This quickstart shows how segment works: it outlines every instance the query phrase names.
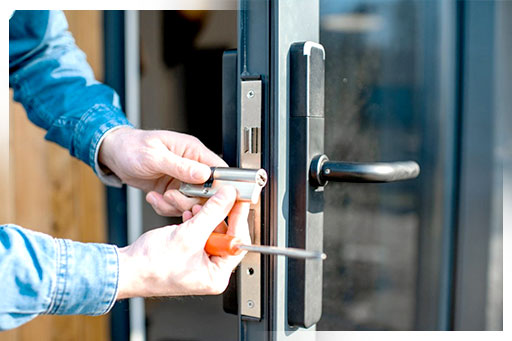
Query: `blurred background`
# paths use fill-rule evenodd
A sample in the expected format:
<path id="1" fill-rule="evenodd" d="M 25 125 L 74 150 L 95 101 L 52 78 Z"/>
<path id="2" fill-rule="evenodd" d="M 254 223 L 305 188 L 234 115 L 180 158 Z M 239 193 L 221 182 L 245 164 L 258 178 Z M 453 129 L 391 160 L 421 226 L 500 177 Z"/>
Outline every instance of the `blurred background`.
<path id="1" fill-rule="evenodd" d="M 7 137 L 0 139 L 0 150 L 4 151 L 9 150 L 9 161 L 1 164 L 9 166 L 0 168 L 0 195 L 2 195 L 0 207 L 0 223 L 13 223 L 57 237 L 87 242 L 108 242 L 107 230 L 105 189 L 89 167 L 77 160 L 70 157 L 69 152 L 58 145 L 44 141 L 45 131 L 32 124 L 28 119 L 22 106 L 12 100 L 12 92 L 10 92 L 9 115 L 9 124 L 1 128 L 9 127 L 9 134 L 0 134 Z M 42 316 L 17 329 L 0 333 L 0 340 L 108 340 L 110 333 L 108 316 L 98 317 L 72 316 L 58 317 Z M 65 11 L 69 26 L 77 43 L 87 55 L 87 59 L 99 80 L 103 80 L 104 60 L 103 11 Z"/>
<path id="2" fill-rule="evenodd" d="M 326 199 L 324 248 L 329 257 L 324 263 L 323 314 L 317 330 L 503 330 L 503 164 L 512 164 L 511 103 L 512 6 L 510 1 L 343 0 L 320 0 L 320 42 L 326 50 L 326 152 L 332 159 L 356 161 L 416 160 L 421 166 L 421 176 L 413 181 L 394 184 L 331 184 L 325 188 Z M 129 117 L 143 129 L 166 129 L 194 134 L 216 153 L 222 154 L 221 116 L 222 112 L 222 53 L 237 46 L 237 11 L 65 11 L 70 29 L 94 69 L 96 77 L 117 89 Z M 83 241 L 115 243 L 121 247 L 145 230 L 179 221 L 155 215 L 138 190 L 105 188 L 90 170 L 58 146 L 44 142 L 43 131 L 29 123 L 20 105 L 10 101 L 10 135 L 0 133 L 0 150 L 10 148 L 9 169 L 0 169 L 0 222 L 11 222 L 59 237 Z M 0 334 L 0 340 L 128 340 L 130 333 L 151 340 L 236 340 L 238 333 L 238 317 L 223 312 L 222 296 L 128 301 L 118 302 L 110 314 L 103 317 L 40 317 L 16 330 Z"/>

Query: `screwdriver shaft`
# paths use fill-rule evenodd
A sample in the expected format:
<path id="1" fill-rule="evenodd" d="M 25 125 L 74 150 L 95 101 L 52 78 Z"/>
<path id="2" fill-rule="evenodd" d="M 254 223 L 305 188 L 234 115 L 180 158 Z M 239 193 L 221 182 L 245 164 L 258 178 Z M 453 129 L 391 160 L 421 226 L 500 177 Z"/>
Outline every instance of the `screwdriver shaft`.
<path id="1" fill-rule="evenodd" d="M 208 239 L 205 245 L 205 250 L 209 255 L 216 256 L 222 256 L 220 257 L 239 255 L 244 250 L 251 252 L 257 252 L 265 254 L 280 255 L 301 259 L 326 259 L 326 255 L 324 253 L 317 251 L 310 251 L 302 249 L 292 248 L 285 248 L 262 245 L 249 245 L 241 243 L 240 239 L 233 236 L 221 233 L 213 232 Z"/>
<path id="2" fill-rule="evenodd" d="M 270 246 L 262 246 L 252 245 L 238 244 L 237 247 L 244 250 L 251 252 L 257 252 L 265 254 L 281 255 L 293 258 L 302 259 L 326 259 L 325 253 L 294 248 L 285 248 Z"/>

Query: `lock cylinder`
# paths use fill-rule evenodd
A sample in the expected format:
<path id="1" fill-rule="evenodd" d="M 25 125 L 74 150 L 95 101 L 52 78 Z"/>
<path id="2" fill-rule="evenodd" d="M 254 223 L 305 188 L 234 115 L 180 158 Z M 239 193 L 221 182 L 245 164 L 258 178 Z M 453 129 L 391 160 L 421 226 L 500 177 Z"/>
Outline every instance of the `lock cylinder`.
<path id="1" fill-rule="evenodd" d="M 223 186 L 229 185 L 234 187 L 237 191 L 237 200 L 241 201 L 250 202 L 255 205 L 258 202 L 262 188 L 264 187 L 267 181 L 267 172 L 263 169 L 246 169 L 230 167 L 213 167 L 211 176 L 208 181 L 202 184 L 194 184 L 182 183 L 178 191 L 189 197 L 197 197 L 208 198 L 212 196 Z"/>

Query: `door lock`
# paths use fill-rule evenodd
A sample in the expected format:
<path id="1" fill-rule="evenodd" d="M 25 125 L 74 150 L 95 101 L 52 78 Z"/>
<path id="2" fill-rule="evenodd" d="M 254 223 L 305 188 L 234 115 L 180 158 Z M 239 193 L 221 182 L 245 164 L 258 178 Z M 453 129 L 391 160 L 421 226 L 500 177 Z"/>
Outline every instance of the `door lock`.
<path id="1" fill-rule="evenodd" d="M 215 194 L 222 186 L 229 185 L 234 187 L 237 191 L 237 200 L 242 201 L 250 202 L 255 205 L 258 202 L 262 188 L 264 187 L 267 181 L 267 172 L 263 169 L 248 169 L 221 167 L 212 167 L 212 172 L 210 178 L 204 184 L 194 184 L 182 183 L 179 190 L 182 194 L 191 197 L 196 197 L 209 198 Z"/>

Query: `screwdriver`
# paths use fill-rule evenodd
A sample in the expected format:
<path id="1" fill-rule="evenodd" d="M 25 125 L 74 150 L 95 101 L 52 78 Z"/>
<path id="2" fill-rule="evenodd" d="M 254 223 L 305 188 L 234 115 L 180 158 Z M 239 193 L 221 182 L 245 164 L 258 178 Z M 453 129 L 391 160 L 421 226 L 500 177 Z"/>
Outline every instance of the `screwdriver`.
<path id="1" fill-rule="evenodd" d="M 238 255 L 244 250 L 251 252 L 257 252 L 265 254 L 281 255 L 293 258 L 302 259 L 320 259 L 322 260 L 327 259 L 325 253 L 294 248 L 285 248 L 269 246 L 253 245 L 248 245 L 244 244 L 237 238 L 233 236 L 225 234 L 213 232 L 208 239 L 205 247 L 205 251 L 212 256 L 219 256 Z"/>

